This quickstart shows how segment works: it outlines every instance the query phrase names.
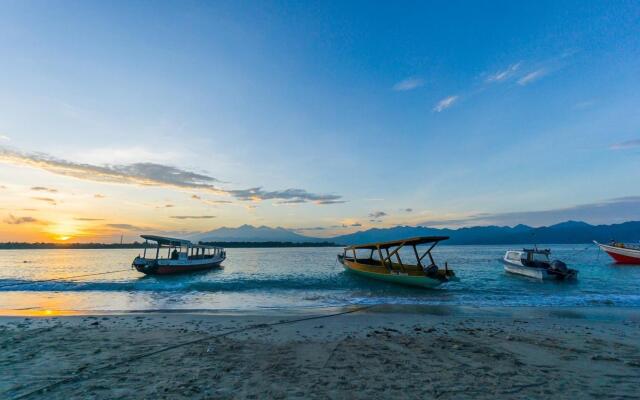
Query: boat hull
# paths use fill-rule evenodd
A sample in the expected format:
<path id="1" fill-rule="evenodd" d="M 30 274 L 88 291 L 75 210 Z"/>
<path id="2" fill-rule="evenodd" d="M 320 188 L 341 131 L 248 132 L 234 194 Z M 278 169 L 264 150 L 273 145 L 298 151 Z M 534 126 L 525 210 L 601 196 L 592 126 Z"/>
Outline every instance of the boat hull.
<path id="1" fill-rule="evenodd" d="M 148 275 L 168 275 L 179 274 L 212 269 L 221 267 L 221 264 L 225 259 L 219 259 L 205 260 L 200 260 L 201 262 L 192 263 L 181 261 L 183 262 L 157 262 L 146 260 L 135 260 L 132 265 L 138 271 Z M 169 261 L 167 260 L 158 260 L 161 261 Z"/>
<path id="2" fill-rule="evenodd" d="M 640 265 L 640 250 L 633 249 L 627 248 L 623 248 L 601 244 L 597 242 L 593 242 L 602 250 L 608 254 L 616 263 L 625 264 L 629 264 Z"/>
<path id="3" fill-rule="evenodd" d="M 504 270 L 509 273 L 519 275 L 525 276 L 539 280 L 543 280 L 556 279 L 553 277 L 545 270 L 540 268 L 533 268 L 519 265 L 515 264 L 505 261 Z"/>
<path id="4" fill-rule="evenodd" d="M 396 274 L 392 273 L 380 273 L 372 271 L 368 271 L 358 268 L 358 265 L 347 260 L 341 260 L 341 262 L 346 271 L 365 277 L 378 280 L 402 285 L 426 288 L 435 288 L 446 282 L 441 280 L 432 278 L 425 276 L 407 275 L 400 273 Z"/>

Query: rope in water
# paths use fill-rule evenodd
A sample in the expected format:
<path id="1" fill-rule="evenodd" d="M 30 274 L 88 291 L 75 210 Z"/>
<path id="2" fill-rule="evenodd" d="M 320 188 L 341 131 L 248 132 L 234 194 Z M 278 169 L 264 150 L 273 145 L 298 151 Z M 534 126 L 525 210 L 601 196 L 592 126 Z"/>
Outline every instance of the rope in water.
<path id="1" fill-rule="evenodd" d="M 77 278 L 93 276 L 110 274 L 127 271 L 130 271 L 130 268 L 119 270 L 88 274 L 56 278 L 41 280 L 25 281 L 13 283 L 8 284 L 0 286 L 0 289 L 7 287 L 23 285 L 27 285 L 39 283 L 68 280 Z"/>
<path id="2" fill-rule="evenodd" d="M 372 308 L 375 305 L 371 305 L 331 314 L 327 314 L 316 316 L 309 316 L 290 320 L 286 320 L 270 323 L 256 324 L 221 333 L 210 335 L 197 339 L 181 343 L 133 356 L 126 359 L 103 365 L 92 370 L 91 373 L 93 373 L 107 369 L 111 369 L 121 365 L 164 352 L 185 346 L 200 343 L 209 340 L 227 336 L 237 333 L 274 326 L 289 324 L 305 321 L 319 319 L 328 318 L 357 312 Z M 70 377 L 60 380 L 26 393 L 13 397 L 13 400 L 21 400 L 32 396 L 36 394 L 40 394 L 61 385 L 75 381 L 83 380 L 88 378 L 92 375 L 87 371 L 81 376 Z"/>

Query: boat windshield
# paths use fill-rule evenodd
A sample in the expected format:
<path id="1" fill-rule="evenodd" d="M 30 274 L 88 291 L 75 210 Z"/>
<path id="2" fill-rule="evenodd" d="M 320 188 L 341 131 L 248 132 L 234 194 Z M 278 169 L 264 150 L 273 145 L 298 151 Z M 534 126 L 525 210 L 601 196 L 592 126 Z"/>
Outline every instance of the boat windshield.
<path id="1" fill-rule="evenodd" d="M 547 262 L 549 261 L 549 258 L 547 254 L 545 253 L 533 253 L 532 256 L 532 261 L 536 261 Z"/>

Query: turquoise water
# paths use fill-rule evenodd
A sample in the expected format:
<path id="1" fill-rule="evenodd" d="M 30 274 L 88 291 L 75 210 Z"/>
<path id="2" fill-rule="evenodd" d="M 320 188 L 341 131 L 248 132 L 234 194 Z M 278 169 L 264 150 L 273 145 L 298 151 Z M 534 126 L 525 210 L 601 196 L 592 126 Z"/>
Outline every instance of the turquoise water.
<path id="1" fill-rule="evenodd" d="M 541 282 L 504 273 L 501 259 L 506 249 L 522 246 L 440 246 L 434 250 L 434 257 L 441 265 L 446 261 L 459 277 L 460 282 L 446 284 L 435 290 L 418 289 L 369 280 L 345 272 L 335 259 L 340 248 L 229 249 L 224 269 L 179 276 L 148 277 L 129 269 L 132 260 L 140 250 L 0 250 L 0 309 L 21 310 L 41 310 L 116 311 L 162 309 L 241 310 L 335 306 L 354 304 L 434 304 L 480 306 L 587 306 L 640 307 L 640 266 L 626 266 L 613 264 L 607 255 L 586 245 L 551 245 L 552 257 L 564 260 L 570 267 L 580 270 L 577 282 Z M 66 279 L 71 276 L 121 270 L 128 270 L 112 274 Z M 66 278 L 60 281 L 39 282 L 51 278 Z M 410 254 L 404 253 L 403 260 L 410 260 Z"/>

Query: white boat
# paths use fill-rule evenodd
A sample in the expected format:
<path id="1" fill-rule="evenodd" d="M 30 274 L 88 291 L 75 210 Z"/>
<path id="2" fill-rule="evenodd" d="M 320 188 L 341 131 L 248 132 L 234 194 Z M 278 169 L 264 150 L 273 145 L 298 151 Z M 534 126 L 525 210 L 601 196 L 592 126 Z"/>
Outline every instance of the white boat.
<path id="1" fill-rule="evenodd" d="M 535 248 L 536 249 L 511 250 L 507 251 L 503 257 L 504 267 L 506 272 L 525 276 L 540 280 L 545 280 L 554 279 L 558 280 L 567 279 L 573 279 L 577 278 L 578 270 L 567 268 L 565 263 L 559 260 L 549 261 L 550 250 L 546 249 L 542 250 Z"/>
<path id="2" fill-rule="evenodd" d="M 600 249 L 604 251 L 618 263 L 623 264 L 640 264 L 640 247 L 636 245 L 632 245 L 621 243 L 613 242 L 608 245 L 602 244 L 595 241 L 594 242 Z"/>
<path id="3" fill-rule="evenodd" d="M 220 267 L 220 264 L 226 259 L 226 253 L 224 248 L 199 244 L 194 244 L 188 240 L 151 235 L 141 235 L 145 240 L 144 252 L 142 256 L 137 256 L 131 265 L 140 272 L 150 275 L 163 275 L 203 270 Z M 147 258 L 147 253 L 148 241 L 156 242 L 155 252 L 151 251 L 154 256 Z M 166 257 L 161 249 L 167 249 Z"/>

